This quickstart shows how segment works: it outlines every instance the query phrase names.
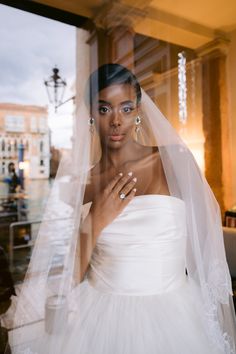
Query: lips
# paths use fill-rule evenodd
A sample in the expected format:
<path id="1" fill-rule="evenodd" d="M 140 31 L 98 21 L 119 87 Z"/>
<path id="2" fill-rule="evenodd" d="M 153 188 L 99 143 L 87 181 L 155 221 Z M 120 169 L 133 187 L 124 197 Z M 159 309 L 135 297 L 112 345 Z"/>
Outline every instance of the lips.
<path id="1" fill-rule="evenodd" d="M 111 134 L 113 135 L 109 135 L 109 139 L 113 141 L 119 141 L 123 139 L 125 135 L 123 134 Z"/>

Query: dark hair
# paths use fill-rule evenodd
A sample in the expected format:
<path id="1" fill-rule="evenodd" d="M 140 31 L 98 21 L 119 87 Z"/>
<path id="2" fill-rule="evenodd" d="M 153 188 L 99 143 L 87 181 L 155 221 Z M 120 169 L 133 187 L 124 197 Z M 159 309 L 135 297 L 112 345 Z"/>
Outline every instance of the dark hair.
<path id="1" fill-rule="evenodd" d="M 139 104 L 141 100 L 141 90 L 140 85 L 136 77 L 130 70 L 119 64 L 108 63 L 110 64 L 105 64 L 101 66 L 91 74 L 87 83 L 86 92 L 86 104 L 91 107 L 94 97 L 103 89 L 109 86 L 117 84 L 130 84 L 134 89 L 136 93 L 137 100 L 137 104 Z"/>

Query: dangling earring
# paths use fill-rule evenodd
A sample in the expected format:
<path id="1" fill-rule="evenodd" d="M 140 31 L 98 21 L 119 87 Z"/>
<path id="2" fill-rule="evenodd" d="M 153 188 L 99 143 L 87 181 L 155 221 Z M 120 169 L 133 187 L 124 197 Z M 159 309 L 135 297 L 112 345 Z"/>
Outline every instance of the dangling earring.
<path id="1" fill-rule="evenodd" d="M 135 129 L 136 135 L 138 133 L 141 127 L 141 117 L 138 115 L 135 119 L 135 125 L 136 125 Z"/>
<path id="2" fill-rule="evenodd" d="M 88 123 L 90 127 L 89 130 L 92 135 L 94 132 L 94 127 L 95 119 L 92 117 L 91 116 L 88 120 Z"/>

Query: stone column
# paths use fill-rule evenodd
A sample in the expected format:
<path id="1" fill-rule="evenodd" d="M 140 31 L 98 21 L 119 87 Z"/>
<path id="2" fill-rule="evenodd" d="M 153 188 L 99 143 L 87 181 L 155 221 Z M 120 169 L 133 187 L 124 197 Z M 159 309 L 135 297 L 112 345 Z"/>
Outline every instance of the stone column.
<path id="1" fill-rule="evenodd" d="M 134 42 L 133 38 L 134 34 L 132 28 L 122 26 L 118 26 L 108 30 L 100 28 L 96 28 L 92 31 L 88 42 L 90 45 L 91 69 L 94 70 L 101 65 L 107 63 L 118 63 L 123 65 L 133 70 L 134 64 Z"/>
<path id="2" fill-rule="evenodd" d="M 108 62 L 119 63 L 131 69 L 134 69 L 134 37 L 135 33 L 133 29 L 135 25 L 135 23 L 144 17 L 145 13 L 143 9 L 130 6 L 118 1 L 114 1 L 106 4 L 101 8 L 93 20 L 95 26 L 93 30 L 89 41 L 91 48 L 92 68 L 94 68 Z"/>
<path id="3" fill-rule="evenodd" d="M 232 156 L 230 149 L 229 133 L 230 125 L 228 110 L 227 85 L 226 65 L 228 42 L 225 40 L 217 39 L 200 48 L 196 51 L 202 60 L 202 100 L 203 122 L 203 128 L 205 139 L 205 175 L 220 205 L 222 213 L 232 205 L 232 196 L 231 160 Z"/>
<path id="4" fill-rule="evenodd" d="M 134 32 L 132 28 L 133 27 L 123 26 L 117 26 L 112 29 L 109 33 L 110 43 L 110 55 L 112 62 L 115 62 L 123 65 L 128 68 L 132 70 L 134 69 Z"/>

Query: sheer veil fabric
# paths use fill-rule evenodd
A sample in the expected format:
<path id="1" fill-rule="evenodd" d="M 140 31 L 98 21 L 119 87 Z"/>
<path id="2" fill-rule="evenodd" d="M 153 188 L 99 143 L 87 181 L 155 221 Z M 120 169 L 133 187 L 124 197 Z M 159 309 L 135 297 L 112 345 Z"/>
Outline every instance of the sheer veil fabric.
<path id="1" fill-rule="evenodd" d="M 74 309 L 83 306 L 78 298 L 76 302 L 70 299 L 70 294 L 76 285 L 74 279 L 74 267 L 79 271 L 79 257 L 76 253 L 76 247 L 79 243 L 78 238 L 80 225 L 85 208 L 83 202 L 85 187 L 89 180 L 91 167 L 99 161 L 101 154 L 98 134 L 91 135 L 88 122 L 90 115 L 81 94 L 78 100 L 76 115 L 76 127 L 74 137 L 72 153 L 65 156 L 61 162 L 46 206 L 44 215 L 26 276 L 17 297 L 12 299 L 13 303 L 11 311 L 14 315 L 12 327 L 15 329 L 10 333 L 10 345 L 13 354 L 26 353 L 39 353 L 44 342 L 48 342 L 48 353 L 61 353 L 61 342 L 63 335 L 63 329 L 66 319 L 66 313 Z M 206 331 L 216 347 L 226 354 L 235 354 L 235 318 L 232 299 L 231 281 L 225 255 L 219 206 L 205 178 L 202 174 L 191 152 L 153 102 L 147 94 L 142 90 L 141 110 L 142 128 L 137 142 L 144 145 L 158 146 L 162 163 L 171 195 L 181 199 L 186 203 L 187 217 L 187 237 L 186 266 L 188 277 L 192 278 L 200 288 L 205 311 L 205 321 Z M 61 310 L 49 314 L 50 306 Z M 40 327 L 43 334 L 37 335 Z M 35 351 L 35 342 L 39 343 Z"/>

